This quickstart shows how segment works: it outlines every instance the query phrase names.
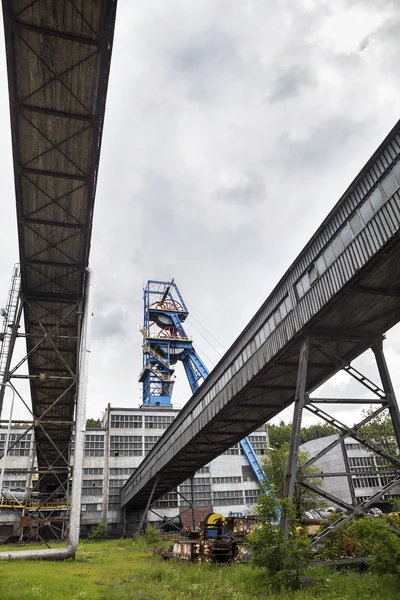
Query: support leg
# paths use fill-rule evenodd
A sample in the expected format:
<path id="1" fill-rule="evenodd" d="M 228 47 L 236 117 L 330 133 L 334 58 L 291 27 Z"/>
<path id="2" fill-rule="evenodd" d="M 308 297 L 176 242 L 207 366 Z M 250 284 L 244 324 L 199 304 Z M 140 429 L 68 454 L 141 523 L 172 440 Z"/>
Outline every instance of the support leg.
<path id="1" fill-rule="evenodd" d="M 378 343 L 373 345 L 372 347 L 376 360 L 377 365 L 383 388 L 385 392 L 389 411 L 391 418 L 398 447 L 400 450 L 400 413 L 393 386 L 383 350 L 383 339 Z"/>
<path id="2" fill-rule="evenodd" d="M 144 510 L 140 523 L 138 532 L 141 533 L 144 525 L 144 523 L 147 518 L 147 516 L 153 497 L 157 484 L 158 484 L 159 476 L 156 476 L 153 486 L 152 490 L 148 499 L 145 510 Z"/>
<path id="3" fill-rule="evenodd" d="M 300 443 L 300 434 L 303 410 L 305 406 L 306 396 L 306 389 L 307 367 L 309 352 L 309 336 L 306 336 L 302 343 L 300 351 L 298 372 L 297 379 L 293 420 L 289 453 L 284 485 L 284 498 L 293 499 L 296 480 L 296 476 L 298 455 L 298 451 Z M 281 525 L 287 532 L 288 528 L 287 516 L 283 514 L 281 521 Z"/>
<path id="4" fill-rule="evenodd" d="M 191 502 L 192 522 L 192 529 L 195 530 L 196 528 L 195 508 L 195 504 L 194 485 L 194 476 L 193 474 L 190 481 L 191 483 Z"/>

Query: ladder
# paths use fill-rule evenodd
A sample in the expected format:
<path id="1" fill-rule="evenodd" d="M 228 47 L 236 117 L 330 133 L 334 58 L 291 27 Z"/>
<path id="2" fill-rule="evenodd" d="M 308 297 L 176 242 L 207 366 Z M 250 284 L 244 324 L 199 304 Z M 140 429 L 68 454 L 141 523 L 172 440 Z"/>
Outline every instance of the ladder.
<path id="1" fill-rule="evenodd" d="M 0 383 L 3 383 L 5 379 L 9 352 L 15 320 L 20 300 L 20 293 L 21 281 L 20 264 L 14 265 L 11 284 L 8 296 L 6 307 L 0 309 L 0 314 L 3 318 L 3 324 L 0 336 Z"/>

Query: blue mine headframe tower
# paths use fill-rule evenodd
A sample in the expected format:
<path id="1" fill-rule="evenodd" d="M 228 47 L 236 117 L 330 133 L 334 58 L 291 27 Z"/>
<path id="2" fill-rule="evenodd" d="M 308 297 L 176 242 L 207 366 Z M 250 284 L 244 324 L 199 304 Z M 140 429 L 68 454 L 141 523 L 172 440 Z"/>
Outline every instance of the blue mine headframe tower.
<path id="1" fill-rule="evenodd" d="M 184 325 L 189 313 L 182 296 L 173 278 L 169 281 L 149 280 L 144 290 L 144 325 L 141 331 L 143 335 L 143 366 L 139 376 L 139 382 L 143 384 L 142 401 L 142 407 L 159 407 L 166 408 L 172 406 L 171 400 L 175 376 L 175 366 L 178 361 L 182 362 L 193 394 L 210 373 L 193 346 L 193 342 L 185 332 Z M 247 436 L 241 442 L 241 446 L 259 482 L 265 484 L 265 477 L 258 459 Z"/>

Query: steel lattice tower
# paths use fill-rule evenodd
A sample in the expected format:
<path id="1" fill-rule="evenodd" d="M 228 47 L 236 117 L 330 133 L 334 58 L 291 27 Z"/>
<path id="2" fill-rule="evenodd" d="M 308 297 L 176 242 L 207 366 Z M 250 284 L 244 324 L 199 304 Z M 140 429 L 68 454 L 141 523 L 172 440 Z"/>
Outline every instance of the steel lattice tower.
<path id="1" fill-rule="evenodd" d="M 141 331 L 143 335 L 143 366 L 139 376 L 139 382 L 143 384 L 142 397 L 142 407 L 172 407 L 171 399 L 173 390 L 175 365 L 179 360 L 183 364 L 192 392 L 195 393 L 201 383 L 209 375 L 209 371 L 198 355 L 191 340 L 185 332 L 184 323 L 189 315 L 188 309 L 173 278 L 170 282 L 149 280 L 144 291 L 144 326 Z M 244 437 L 240 443 L 241 447 L 260 484 L 266 485 L 265 476 L 257 456 L 251 444 L 249 437 Z"/>
<path id="2" fill-rule="evenodd" d="M 139 382 L 143 383 L 142 401 L 144 406 L 150 406 L 165 407 L 172 406 L 171 401 L 174 379 L 175 364 L 179 361 L 183 364 L 192 392 L 196 391 L 201 381 L 207 377 L 209 372 L 194 348 L 192 341 L 185 332 L 184 323 L 189 314 L 185 303 L 174 280 L 168 282 L 149 280 L 144 291 L 144 326 L 142 330 L 143 338 L 143 367 L 139 376 Z"/>

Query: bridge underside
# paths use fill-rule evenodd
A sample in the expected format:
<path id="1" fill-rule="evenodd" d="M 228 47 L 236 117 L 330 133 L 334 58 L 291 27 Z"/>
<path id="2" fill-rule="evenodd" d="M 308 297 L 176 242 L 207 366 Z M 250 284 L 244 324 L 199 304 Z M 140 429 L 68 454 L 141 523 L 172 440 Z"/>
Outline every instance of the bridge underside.
<path id="1" fill-rule="evenodd" d="M 116 2 L 99 0 L 79 2 L 40 0 L 22 3 L 18 0 L 3 0 L 3 8 L 9 89 L 21 273 L 21 287 L 27 351 L 28 373 L 32 402 L 32 416 L 35 436 L 41 491 L 50 492 L 67 481 L 69 474 L 69 456 L 78 372 L 78 351 L 86 268 L 88 264 L 93 211 L 115 17 Z M 11 383 L 15 383 L 18 369 L 14 367 L 9 375 Z"/>

